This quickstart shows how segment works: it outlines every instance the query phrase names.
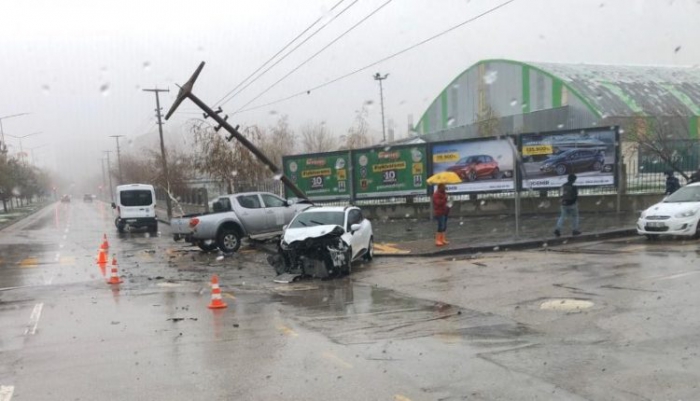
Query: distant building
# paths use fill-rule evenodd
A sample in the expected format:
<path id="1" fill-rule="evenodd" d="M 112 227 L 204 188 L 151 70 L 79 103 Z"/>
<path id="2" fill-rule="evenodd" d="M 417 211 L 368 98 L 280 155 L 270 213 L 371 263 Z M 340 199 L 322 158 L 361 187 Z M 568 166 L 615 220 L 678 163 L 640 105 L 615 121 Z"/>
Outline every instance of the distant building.
<path id="1" fill-rule="evenodd" d="M 449 83 L 427 109 L 413 129 L 419 137 L 429 142 L 452 139 L 585 128 L 600 126 L 619 125 L 625 130 L 641 129 L 633 121 L 650 117 L 665 120 L 671 136 L 677 139 L 697 139 L 699 132 L 698 119 L 700 115 L 700 67 L 625 66 L 523 62 L 508 60 L 483 60 L 470 67 Z M 632 146 L 622 146 L 628 150 L 627 160 L 633 161 L 639 158 Z"/>

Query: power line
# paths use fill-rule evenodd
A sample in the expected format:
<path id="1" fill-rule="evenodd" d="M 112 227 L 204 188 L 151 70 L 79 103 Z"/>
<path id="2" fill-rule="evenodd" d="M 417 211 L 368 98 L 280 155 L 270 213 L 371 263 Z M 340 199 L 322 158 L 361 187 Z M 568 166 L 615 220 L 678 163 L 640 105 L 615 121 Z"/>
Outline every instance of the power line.
<path id="1" fill-rule="evenodd" d="M 314 91 L 337 82 L 368 69 L 420 46 L 440 37 L 454 30 L 474 21 L 495 11 L 517 0 L 509 0 L 474 17 L 464 21 L 433 36 L 406 48 L 365 66 L 319 85 L 308 89 L 274 101 L 257 106 L 251 107 L 246 109 L 242 108 L 231 114 L 234 114 L 251 111 L 287 101 L 300 96 L 309 94 Z"/>
<path id="2" fill-rule="evenodd" d="M 322 48 L 317 52 L 289 72 L 262 92 L 238 109 L 233 114 L 237 113 L 272 89 L 278 84 L 303 66 L 335 43 L 347 34 L 373 16 L 393 0 L 388 0 L 347 30 L 337 37 L 327 45 Z"/>
<path id="3" fill-rule="evenodd" d="M 228 102 L 233 97 L 245 89 L 251 84 L 264 75 L 270 69 L 286 58 L 298 48 L 312 38 L 319 32 L 339 16 L 343 14 L 348 9 L 358 2 L 355 0 L 352 4 L 344 9 L 294 48 L 257 77 L 236 93 L 234 93 L 237 89 L 252 77 L 301 37 L 325 17 L 321 16 L 275 54 L 241 82 L 223 97 L 215 103 L 215 106 Z M 333 6 L 330 11 L 332 11 L 346 0 L 341 0 Z"/>

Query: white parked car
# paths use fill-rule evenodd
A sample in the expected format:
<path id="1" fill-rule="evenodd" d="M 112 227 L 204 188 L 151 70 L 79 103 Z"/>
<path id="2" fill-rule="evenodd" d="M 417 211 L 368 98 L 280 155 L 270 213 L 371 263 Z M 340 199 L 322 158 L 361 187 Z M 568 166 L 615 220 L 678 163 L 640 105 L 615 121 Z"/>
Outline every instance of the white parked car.
<path id="1" fill-rule="evenodd" d="M 683 187 L 667 197 L 663 201 L 652 206 L 644 211 L 641 215 L 637 223 L 637 232 L 641 235 L 645 235 L 650 239 L 654 239 L 661 235 L 690 236 L 700 237 L 700 228 L 699 224 L 700 216 L 700 183 L 693 183 Z"/>
<path id="2" fill-rule="evenodd" d="M 364 217 L 360 208 L 353 206 L 345 207 L 312 207 L 299 213 L 295 217 L 285 229 L 280 245 L 278 257 L 270 262 L 275 266 L 278 274 L 288 273 L 302 276 L 329 277 L 345 275 L 351 273 L 351 263 L 362 258 L 368 261 L 372 260 L 374 255 L 373 233 L 371 222 Z"/>

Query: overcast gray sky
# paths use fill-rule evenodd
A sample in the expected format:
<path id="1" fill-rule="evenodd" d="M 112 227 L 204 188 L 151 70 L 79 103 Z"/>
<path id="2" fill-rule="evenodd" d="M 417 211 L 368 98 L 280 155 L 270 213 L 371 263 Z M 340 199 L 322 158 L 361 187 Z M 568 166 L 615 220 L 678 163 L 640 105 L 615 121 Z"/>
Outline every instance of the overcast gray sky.
<path id="1" fill-rule="evenodd" d="M 104 149 L 114 149 L 114 140 L 108 136 L 118 134 L 133 138 L 155 131 L 155 97 L 142 88 L 169 88 L 172 92 L 161 97 L 162 106 L 168 110 L 177 91 L 175 83 L 183 84 L 202 60 L 207 63 L 193 91 L 204 101 L 213 105 L 297 35 L 319 18 L 323 30 L 222 107 L 232 114 L 388 0 L 344 0 L 332 11 L 340 0 L 170 1 L 31 0 L 0 3 L 0 117 L 29 111 L 32 115 L 3 120 L 4 132 L 19 136 L 42 130 L 43 134 L 24 139 L 24 149 L 51 144 L 35 150 L 38 161 L 58 160 L 66 171 L 76 175 L 99 174 L 99 159 Z M 376 72 L 391 74 L 384 84 L 386 117 L 395 121 L 397 136 L 405 134 L 409 114 L 416 121 L 442 89 L 460 73 L 479 60 L 491 58 L 570 63 L 653 65 L 698 65 L 700 58 L 699 0 L 517 0 L 492 13 L 421 46 L 340 81 L 285 102 L 230 116 L 230 122 L 244 126 L 252 124 L 271 125 L 282 114 L 287 114 L 294 129 L 307 122 L 326 122 L 336 136 L 346 132 L 362 103 L 371 102 L 369 120 L 374 133 L 381 133 L 378 84 L 371 76 Z M 247 107 L 269 103 L 312 88 L 363 67 L 406 48 L 507 1 L 505 0 L 392 0 L 380 10 Z M 183 143 L 188 137 L 182 123 L 197 115 L 195 106 L 187 100 L 166 126 L 167 141 Z M 11 152 L 18 150 L 19 141 L 7 137 Z"/>

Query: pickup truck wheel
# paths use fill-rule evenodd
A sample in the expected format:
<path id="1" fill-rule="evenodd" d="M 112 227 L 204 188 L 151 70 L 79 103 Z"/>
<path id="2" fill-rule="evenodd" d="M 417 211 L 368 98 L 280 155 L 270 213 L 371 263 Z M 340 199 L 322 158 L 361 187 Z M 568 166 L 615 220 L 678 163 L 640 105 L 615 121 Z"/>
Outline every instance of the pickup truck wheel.
<path id="1" fill-rule="evenodd" d="M 201 240 L 203 241 L 198 241 L 196 245 L 202 250 L 206 252 L 209 252 L 214 250 L 218 247 L 217 243 L 213 240 Z"/>
<path id="2" fill-rule="evenodd" d="M 217 244 L 220 250 L 225 253 L 231 253 L 235 252 L 239 249 L 241 244 L 241 240 L 240 236 L 236 231 L 229 229 L 222 229 L 217 237 Z"/>

